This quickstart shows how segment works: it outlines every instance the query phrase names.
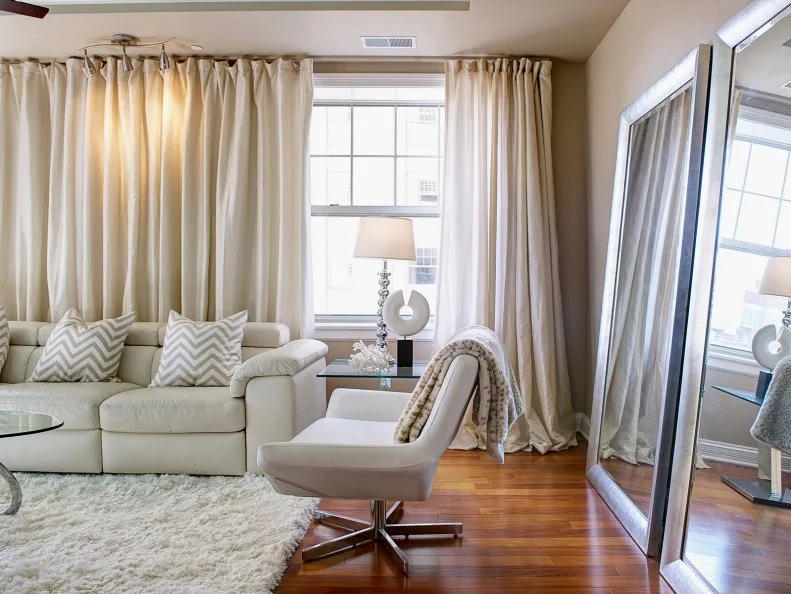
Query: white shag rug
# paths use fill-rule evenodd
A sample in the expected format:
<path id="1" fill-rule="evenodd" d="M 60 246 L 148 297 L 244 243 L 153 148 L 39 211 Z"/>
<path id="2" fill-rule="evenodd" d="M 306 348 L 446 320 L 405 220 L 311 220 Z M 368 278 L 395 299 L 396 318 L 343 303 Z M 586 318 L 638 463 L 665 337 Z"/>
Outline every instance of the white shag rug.
<path id="1" fill-rule="evenodd" d="M 57 592 L 106 593 L 110 592 L 259 593 L 273 590 L 314 516 L 317 500 L 278 495 L 263 476 L 227 477 L 202 477 L 178 475 L 75 475 L 15 473 L 22 485 L 23 504 L 16 516 L 0 516 L 0 592 L 28 593 Z M 5 481 L 0 481 L 0 509 L 5 509 L 10 501 Z"/>

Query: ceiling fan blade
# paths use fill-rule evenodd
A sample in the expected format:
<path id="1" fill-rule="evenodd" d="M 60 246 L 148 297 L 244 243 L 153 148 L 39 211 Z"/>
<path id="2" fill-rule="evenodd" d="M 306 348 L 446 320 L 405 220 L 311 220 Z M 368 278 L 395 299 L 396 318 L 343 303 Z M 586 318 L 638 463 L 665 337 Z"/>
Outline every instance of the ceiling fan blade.
<path id="1" fill-rule="evenodd" d="M 42 19 L 49 13 L 49 8 L 32 4 L 30 4 L 16 0 L 0 0 L 0 11 L 12 13 Z"/>

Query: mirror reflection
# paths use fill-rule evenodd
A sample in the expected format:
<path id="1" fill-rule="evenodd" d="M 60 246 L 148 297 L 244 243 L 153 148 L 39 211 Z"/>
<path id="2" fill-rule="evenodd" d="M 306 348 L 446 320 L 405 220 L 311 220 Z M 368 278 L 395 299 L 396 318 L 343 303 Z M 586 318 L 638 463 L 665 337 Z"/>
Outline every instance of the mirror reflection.
<path id="1" fill-rule="evenodd" d="M 631 128 L 622 223 L 621 242 L 616 284 L 599 454 L 601 464 L 646 516 L 649 512 L 658 434 L 665 394 L 678 275 L 692 99 L 691 88 L 685 88 L 666 100 Z"/>
<path id="2" fill-rule="evenodd" d="M 791 592 L 791 564 L 787 561 L 791 537 L 791 495 L 787 461 L 780 457 L 791 441 L 791 406 L 777 407 L 784 392 L 791 399 L 791 366 L 777 363 L 791 352 L 791 318 L 787 312 L 791 293 L 791 69 L 791 18 L 785 18 L 736 55 L 731 111 L 712 302 L 705 387 L 701 413 L 698 452 L 706 466 L 697 468 L 691 494 L 684 553 L 685 559 L 717 592 Z"/>

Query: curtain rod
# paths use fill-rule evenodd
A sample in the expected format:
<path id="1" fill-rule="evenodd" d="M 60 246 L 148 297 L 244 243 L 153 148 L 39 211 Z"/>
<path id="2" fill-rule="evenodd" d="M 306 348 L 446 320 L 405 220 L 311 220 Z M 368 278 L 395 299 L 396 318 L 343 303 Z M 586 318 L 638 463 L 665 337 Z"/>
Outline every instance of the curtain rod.
<path id="1" fill-rule="evenodd" d="M 534 61 L 549 60 L 559 62 L 565 62 L 556 58 L 537 56 L 485 55 L 431 56 L 367 56 L 341 55 L 337 56 L 285 55 L 280 56 L 264 55 L 246 55 L 224 56 L 200 55 L 171 55 L 172 61 L 183 62 L 190 58 L 217 61 L 234 61 L 240 59 L 271 60 L 281 59 L 295 61 L 305 59 L 311 59 L 316 63 L 339 63 L 390 62 L 407 63 L 411 62 L 428 63 L 443 63 L 449 60 L 508 59 L 519 59 L 524 58 Z M 29 62 L 45 63 L 54 62 L 62 62 L 67 59 L 83 59 L 82 55 L 76 55 L 65 58 L 50 59 L 44 58 L 0 58 L 0 63 L 14 64 Z M 147 58 L 158 59 L 158 56 L 149 56 L 141 54 L 136 54 L 129 56 L 135 58 Z M 112 54 L 107 56 L 97 55 L 90 55 L 94 59 L 100 59 L 108 57 L 120 57 Z"/>

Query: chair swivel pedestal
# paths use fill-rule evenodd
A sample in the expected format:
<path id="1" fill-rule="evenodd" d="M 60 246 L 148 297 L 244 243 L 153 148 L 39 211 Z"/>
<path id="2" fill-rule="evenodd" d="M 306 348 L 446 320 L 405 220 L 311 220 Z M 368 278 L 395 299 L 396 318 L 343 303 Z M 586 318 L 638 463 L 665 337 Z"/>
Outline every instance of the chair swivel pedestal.
<path id="1" fill-rule="evenodd" d="M 463 523 L 424 523 L 404 524 L 398 523 L 403 511 L 403 501 L 395 502 L 388 510 L 385 500 L 372 500 L 371 505 L 371 523 L 346 516 L 319 511 L 316 520 L 323 524 L 348 531 L 350 533 L 345 535 L 302 550 L 302 559 L 306 562 L 336 554 L 364 544 L 377 543 L 383 546 L 387 552 L 406 575 L 410 573 L 409 559 L 392 537 L 427 536 L 436 536 L 449 535 L 455 538 L 462 534 Z"/>

